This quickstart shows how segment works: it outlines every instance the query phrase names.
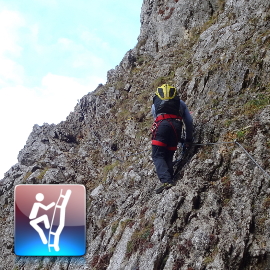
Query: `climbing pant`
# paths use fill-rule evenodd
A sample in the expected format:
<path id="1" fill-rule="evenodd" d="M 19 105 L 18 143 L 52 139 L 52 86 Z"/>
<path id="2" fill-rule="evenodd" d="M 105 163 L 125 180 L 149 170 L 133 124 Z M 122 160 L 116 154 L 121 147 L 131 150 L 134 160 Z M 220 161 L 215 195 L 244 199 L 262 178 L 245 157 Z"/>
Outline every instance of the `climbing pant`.
<path id="1" fill-rule="evenodd" d="M 152 142 L 152 157 L 156 170 L 159 180 L 163 183 L 172 183 L 173 179 L 173 157 L 174 153 L 177 148 L 177 144 L 181 137 L 182 123 L 179 119 L 167 119 L 163 120 L 156 125 L 156 128 L 153 133 Z"/>

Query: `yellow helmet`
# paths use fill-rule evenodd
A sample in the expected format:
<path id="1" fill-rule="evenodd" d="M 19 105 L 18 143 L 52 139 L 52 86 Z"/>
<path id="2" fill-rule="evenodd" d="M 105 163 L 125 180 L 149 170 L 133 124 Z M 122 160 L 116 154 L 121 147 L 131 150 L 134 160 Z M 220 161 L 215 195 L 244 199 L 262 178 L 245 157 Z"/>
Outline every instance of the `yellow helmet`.
<path id="1" fill-rule="evenodd" d="M 173 99 L 177 94 L 176 88 L 167 84 L 163 84 L 162 86 L 158 87 L 156 91 L 156 95 L 162 100 Z"/>

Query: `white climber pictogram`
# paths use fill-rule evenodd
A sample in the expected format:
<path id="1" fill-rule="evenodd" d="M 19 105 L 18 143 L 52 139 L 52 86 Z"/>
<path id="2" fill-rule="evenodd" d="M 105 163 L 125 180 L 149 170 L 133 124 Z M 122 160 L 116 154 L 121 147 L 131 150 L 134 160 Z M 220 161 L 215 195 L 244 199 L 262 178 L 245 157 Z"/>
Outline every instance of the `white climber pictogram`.
<path id="1" fill-rule="evenodd" d="M 85 254 L 86 250 L 86 191 L 85 186 L 76 184 L 23 184 L 15 186 L 14 193 L 14 253 L 18 256 L 81 256 Z"/>
<path id="2" fill-rule="evenodd" d="M 38 232 L 43 243 L 43 244 L 47 244 L 47 239 L 43 231 L 37 224 L 41 222 L 44 222 L 45 228 L 48 229 L 50 228 L 49 220 L 47 215 L 44 215 L 40 217 L 36 218 L 38 213 L 39 208 L 41 208 L 45 210 L 48 210 L 55 205 L 55 202 L 53 202 L 47 206 L 46 206 L 41 203 L 40 202 L 43 201 L 44 197 L 45 196 L 41 193 L 38 193 L 36 196 L 36 200 L 39 201 L 34 203 L 30 214 L 29 217 L 29 219 L 33 219 L 30 221 L 30 225 Z"/>
<path id="3" fill-rule="evenodd" d="M 46 206 L 40 202 L 44 200 L 44 195 L 41 193 L 36 194 L 36 200 L 39 201 L 34 203 L 30 214 L 28 219 L 31 219 L 30 224 L 38 233 L 41 239 L 43 244 L 48 244 L 49 253 L 51 247 L 54 247 L 55 251 L 60 251 L 59 243 L 60 235 L 65 225 L 65 214 L 67 204 L 69 200 L 71 193 L 71 189 L 67 190 L 65 195 L 62 194 L 62 188 L 57 202 L 58 203 L 53 202 Z M 51 222 L 50 224 L 49 220 L 48 215 L 45 214 L 39 217 L 37 217 L 38 212 L 40 208 L 44 209 L 46 211 L 53 207 L 55 206 Z M 47 239 L 44 232 L 40 226 L 37 225 L 41 222 L 45 223 L 44 224 L 46 229 L 49 229 L 49 233 L 48 240 Z M 53 229 L 54 220 L 57 215 L 59 216 L 59 222 L 58 227 L 55 232 Z M 52 244 L 52 239 L 54 239 Z"/>

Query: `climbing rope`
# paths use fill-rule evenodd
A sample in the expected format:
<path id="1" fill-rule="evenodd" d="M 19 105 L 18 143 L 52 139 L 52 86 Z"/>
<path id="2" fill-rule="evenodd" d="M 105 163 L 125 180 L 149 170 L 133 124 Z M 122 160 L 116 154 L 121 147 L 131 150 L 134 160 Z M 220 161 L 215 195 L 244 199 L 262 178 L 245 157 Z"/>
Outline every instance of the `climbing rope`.
<path id="1" fill-rule="evenodd" d="M 194 144 L 192 145 L 204 146 L 209 145 L 226 144 L 237 144 L 245 153 L 252 161 L 265 175 L 269 177 L 270 180 L 270 175 L 262 168 L 248 152 L 240 143 L 235 140 L 236 141 L 226 142 L 211 143 L 199 144 Z"/>
<path id="2" fill-rule="evenodd" d="M 192 145 L 204 146 L 209 145 L 224 144 L 233 144 L 236 142 L 232 141 L 234 142 L 225 142 L 213 143 L 209 143 L 199 144 L 197 143 L 198 144 L 194 144 Z"/>
<path id="3" fill-rule="evenodd" d="M 240 143 L 235 140 L 236 141 L 225 142 L 207 143 L 196 143 L 191 145 L 200 146 L 214 145 L 223 144 L 235 144 L 239 146 L 252 161 L 270 180 L 270 175 L 263 169 L 247 151 Z M 127 154 L 121 157 L 123 158 L 131 156 L 135 156 L 149 151 L 152 149 L 147 149 L 149 150 L 146 150 L 139 152 Z M 115 158 L 121 162 L 123 162 L 125 161 L 121 159 L 115 155 L 111 153 L 113 158 Z M 181 154 L 181 158 L 178 160 L 174 162 L 177 162 L 182 161 L 182 160 L 184 156 L 185 155 Z M 103 145 L 103 147 L 110 152 L 112 152 L 108 147 Z M 96 136 L 99 141 L 101 142 L 101 140 Z"/>
<path id="4" fill-rule="evenodd" d="M 261 169 L 262 172 L 264 172 L 264 174 L 268 176 L 270 180 L 270 175 L 257 163 L 254 159 L 246 150 L 241 144 L 236 141 L 235 140 L 235 144 L 237 144 L 248 156 L 254 163 L 254 165 L 255 163 L 257 167 Z"/>
<path id="5" fill-rule="evenodd" d="M 212 145 L 225 144 L 234 144 L 239 146 L 252 161 L 270 180 L 270 176 L 255 160 L 240 143 L 235 140 L 236 141 L 225 142 L 207 143 L 201 143 L 203 144 L 197 143 L 191 145 L 202 146 Z M 124 162 L 123 158 L 131 156 L 135 156 L 149 151 L 152 149 L 142 151 L 137 153 L 138 152 L 134 153 L 127 154 L 123 156 L 120 158 L 111 152 L 113 151 L 101 141 L 97 133 L 95 132 L 94 131 L 95 138 L 96 136 L 97 141 L 99 141 L 102 146 L 103 147 L 104 147 L 107 152 L 110 152 L 110 155 L 114 158 L 120 161 L 120 162 Z M 179 160 L 175 161 L 176 162 L 182 161 L 183 157 L 184 159 L 184 155 L 182 152 Z M 183 149 L 183 146 L 182 147 Z"/>

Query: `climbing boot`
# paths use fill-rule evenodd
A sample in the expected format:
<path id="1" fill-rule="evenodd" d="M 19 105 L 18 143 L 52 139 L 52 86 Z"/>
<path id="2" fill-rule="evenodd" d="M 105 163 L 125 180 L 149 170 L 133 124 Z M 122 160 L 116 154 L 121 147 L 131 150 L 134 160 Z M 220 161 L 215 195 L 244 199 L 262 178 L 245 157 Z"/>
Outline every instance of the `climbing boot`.
<path id="1" fill-rule="evenodd" d="M 163 190 L 166 190 L 172 187 L 174 185 L 171 183 L 164 183 L 157 189 L 156 190 L 156 194 L 160 194 Z"/>

